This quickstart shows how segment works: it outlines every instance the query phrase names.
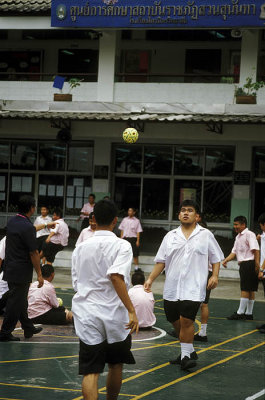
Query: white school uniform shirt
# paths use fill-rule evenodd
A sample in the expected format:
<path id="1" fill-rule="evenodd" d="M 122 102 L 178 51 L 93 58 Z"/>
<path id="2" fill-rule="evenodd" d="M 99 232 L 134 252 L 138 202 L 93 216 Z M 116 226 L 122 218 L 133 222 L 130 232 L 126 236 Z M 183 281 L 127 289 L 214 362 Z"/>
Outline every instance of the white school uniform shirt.
<path id="1" fill-rule="evenodd" d="M 0 275 L 0 300 L 4 294 L 5 293 L 9 290 L 8 284 L 7 282 L 3 280 L 3 272 L 1 272 Z M 6 241 L 6 235 L 0 242 L 0 257 L 3 261 L 5 259 L 5 255 Z"/>
<path id="2" fill-rule="evenodd" d="M 92 230 L 90 226 L 88 228 L 84 228 L 81 232 L 76 242 L 75 246 L 76 246 L 84 241 L 94 235 L 95 231 Z"/>
<path id="3" fill-rule="evenodd" d="M 167 233 L 163 240 L 161 245 L 155 258 L 156 263 L 165 263 L 165 272 L 166 276 L 164 288 L 163 298 L 169 301 L 187 300 L 201 302 L 205 300 L 209 263 L 213 264 L 221 261 L 224 257 L 223 253 L 213 234 L 209 230 L 204 228 L 198 224 L 188 239 L 186 239 L 182 231 L 181 226 Z"/>
<path id="4" fill-rule="evenodd" d="M 72 310 L 74 317 L 76 332 L 81 341 L 89 345 L 93 345 L 101 343 L 107 339 L 108 344 L 125 340 L 129 333 L 125 326 L 129 321 L 128 312 L 118 296 L 110 279 L 110 275 L 116 273 L 122 275 L 128 291 L 130 283 L 130 273 L 132 258 L 132 249 L 130 243 L 125 240 L 118 238 L 113 232 L 102 230 L 95 232 L 94 236 L 83 242 L 76 247 L 72 256 L 72 281 L 74 290 L 77 292 L 74 296 L 72 302 Z"/>
<path id="5" fill-rule="evenodd" d="M 260 240 L 260 265 L 261 267 L 263 263 L 265 258 L 265 233 L 264 231 L 261 235 Z"/>
<path id="6" fill-rule="evenodd" d="M 44 217 L 40 215 L 40 216 L 37 217 L 34 222 L 34 226 L 35 226 L 51 222 L 52 220 L 53 219 L 49 216 Z M 44 228 L 36 232 L 36 237 L 38 238 L 45 235 L 49 235 L 49 233 L 50 233 L 48 228 Z"/>
<path id="7" fill-rule="evenodd" d="M 69 230 L 68 226 L 63 219 L 59 219 L 57 220 L 56 221 L 55 228 L 50 230 L 50 231 L 55 233 L 56 234 L 51 237 L 50 242 L 51 242 L 55 244 L 60 244 L 65 247 L 68 244 Z"/>

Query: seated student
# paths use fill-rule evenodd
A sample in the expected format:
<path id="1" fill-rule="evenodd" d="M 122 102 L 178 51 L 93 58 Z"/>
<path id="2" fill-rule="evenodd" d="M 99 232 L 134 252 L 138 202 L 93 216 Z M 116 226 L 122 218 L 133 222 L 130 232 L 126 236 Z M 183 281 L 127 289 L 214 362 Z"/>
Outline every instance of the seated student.
<path id="1" fill-rule="evenodd" d="M 136 271 L 132 276 L 132 281 L 133 287 L 129 289 L 128 293 L 136 312 L 137 317 L 139 322 L 139 329 L 144 330 L 151 329 L 156 322 L 156 318 L 154 314 L 154 305 L 155 301 L 152 292 L 146 292 L 144 289 L 145 277 L 142 272 Z"/>
<path id="2" fill-rule="evenodd" d="M 5 255 L 6 235 L 0 242 L 0 314 L 1 316 L 4 312 L 4 311 L 7 301 L 9 290 L 8 284 L 4 279 L 3 281 L 3 276 L 4 272 L 3 271 L 3 267 Z"/>
<path id="3" fill-rule="evenodd" d="M 50 229 L 50 233 L 48 237 L 43 245 L 42 250 L 40 254 L 40 258 L 46 257 L 46 264 L 51 264 L 54 262 L 56 254 L 60 251 L 67 246 L 68 242 L 69 232 L 68 226 L 62 218 L 62 210 L 58 208 L 54 210 L 53 216 L 53 220 L 56 224 L 54 229 Z"/>
<path id="4" fill-rule="evenodd" d="M 56 295 L 55 289 L 52 283 L 51 283 L 54 278 L 55 274 L 53 266 L 49 264 L 41 266 L 42 275 L 44 280 L 44 285 L 40 288 L 38 288 L 38 280 L 30 285 L 28 296 L 28 315 L 34 324 L 35 323 L 51 325 L 65 325 L 72 322 L 72 312 L 68 310 L 64 307 L 59 305 L 59 301 Z"/>
<path id="5" fill-rule="evenodd" d="M 96 223 L 92 221 L 94 220 L 92 218 L 94 214 L 94 212 L 91 212 L 89 215 L 89 227 L 83 229 L 80 234 L 77 240 L 76 245 L 76 246 L 84 241 L 90 237 L 94 235 L 96 228 Z"/>

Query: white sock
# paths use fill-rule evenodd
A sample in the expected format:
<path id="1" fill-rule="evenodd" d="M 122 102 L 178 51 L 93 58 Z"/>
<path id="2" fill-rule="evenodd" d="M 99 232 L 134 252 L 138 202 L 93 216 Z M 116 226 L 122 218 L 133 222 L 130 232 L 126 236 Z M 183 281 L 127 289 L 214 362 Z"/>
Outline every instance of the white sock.
<path id="1" fill-rule="evenodd" d="M 190 359 L 190 354 L 194 351 L 193 344 L 191 343 L 181 343 L 181 359 L 182 359 L 186 356 L 188 356 Z"/>
<path id="2" fill-rule="evenodd" d="M 201 324 L 201 328 L 199 334 L 199 336 L 205 336 L 207 335 L 206 330 L 207 332 L 207 324 Z"/>
<path id="3" fill-rule="evenodd" d="M 139 268 L 139 265 L 135 265 L 135 268 L 134 268 L 136 272 Z"/>
<path id="4" fill-rule="evenodd" d="M 238 310 L 237 309 L 237 314 L 244 314 L 246 310 L 249 299 L 245 298 L 241 298 L 240 300 L 240 304 Z"/>
<path id="5" fill-rule="evenodd" d="M 255 300 L 250 300 L 248 299 L 247 307 L 246 312 L 247 315 L 252 315 L 253 313 L 253 309 Z"/>

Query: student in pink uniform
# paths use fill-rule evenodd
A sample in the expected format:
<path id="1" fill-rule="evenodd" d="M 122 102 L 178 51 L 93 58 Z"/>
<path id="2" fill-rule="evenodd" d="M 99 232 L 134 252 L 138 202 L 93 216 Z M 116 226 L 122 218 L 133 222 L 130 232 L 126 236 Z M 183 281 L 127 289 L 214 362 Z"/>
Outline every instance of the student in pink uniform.
<path id="1" fill-rule="evenodd" d="M 80 219 L 82 220 L 81 231 L 89 226 L 89 216 L 91 212 L 93 212 L 95 204 L 95 195 L 92 193 L 91 193 L 88 198 L 88 203 L 85 203 L 82 208 L 80 214 Z"/>
<path id="2" fill-rule="evenodd" d="M 142 330 L 147 330 L 152 328 L 156 321 L 156 318 L 154 314 L 154 306 L 155 302 L 154 297 L 152 292 L 146 292 L 144 289 L 145 277 L 142 272 L 136 271 L 132 276 L 132 283 L 133 287 L 129 289 L 128 293 L 136 312 L 137 317 L 139 322 L 139 328 Z"/>
<path id="3" fill-rule="evenodd" d="M 119 226 L 119 230 L 121 230 L 121 238 L 125 239 L 126 240 L 131 244 L 133 252 L 133 259 L 135 266 L 135 271 L 139 270 L 142 271 L 139 267 L 139 259 L 140 237 L 140 233 L 143 232 L 141 224 L 138 218 L 135 217 L 136 210 L 132 207 L 128 209 L 128 217 L 123 218 L 122 222 Z"/>
<path id="4" fill-rule="evenodd" d="M 253 310 L 255 298 L 255 292 L 258 288 L 259 258 L 259 246 L 255 234 L 247 229 L 247 219 L 243 216 L 239 216 L 234 219 L 234 229 L 237 234 L 232 251 L 224 260 L 222 263 L 224 267 L 227 267 L 227 263 L 236 257 L 240 268 L 239 270 L 240 276 L 241 296 L 239 309 L 226 319 L 233 320 L 253 320 Z"/>
<path id="5" fill-rule="evenodd" d="M 59 304 L 59 300 L 56 296 L 55 288 L 51 282 L 53 281 L 55 274 L 53 266 L 49 264 L 41 266 L 42 275 L 44 279 L 44 285 L 40 288 L 38 288 L 38 282 L 32 283 L 29 289 L 28 298 L 28 313 L 29 317 L 33 323 L 41 324 L 56 325 L 65 325 L 72 322 L 73 318 L 72 316 L 72 312 L 66 309 L 66 308 Z"/>
<path id="6" fill-rule="evenodd" d="M 68 244 L 69 230 L 68 226 L 65 222 L 62 217 L 62 210 L 58 208 L 54 210 L 53 217 L 53 221 L 56 222 L 55 228 L 50 230 L 50 234 L 43 245 L 43 248 L 40 254 L 40 258 L 46 257 L 46 264 L 51 264 L 54 262 L 56 254 L 64 249 Z"/>
<path id="7" fill-rule="evenodd" d="M 96 228 L 96 224 L 97 223 L 93 222 L 93 217 L 94 213 L 92 211 L 89 216 L 89 226 L 88 228 L 84 228 L 81 232 L 77 240 L 76 245 L 76 246 L 84 241 L 94 235 Z"/>

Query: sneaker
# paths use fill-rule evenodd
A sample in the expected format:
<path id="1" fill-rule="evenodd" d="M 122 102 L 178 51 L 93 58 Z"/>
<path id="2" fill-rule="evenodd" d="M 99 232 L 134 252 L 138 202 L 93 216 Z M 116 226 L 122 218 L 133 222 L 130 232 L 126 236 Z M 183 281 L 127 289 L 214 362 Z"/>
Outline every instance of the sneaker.
<path id="1" fill-rule="evenodd" d="M 20 341 L 20 338 L 18 337 L 16 337 L 11 334 L 7 335 L 0 335 L 0 342 L 5 342 L 16 341 Z"/>
<path id="2" fill-rule="evenodd" d="M 187 356 L 186 356 L 181 360 L 180 367 L 183 370 L 189 370 L 191 368 L 195 367 L 197 365 L 196 361 L 192 359 Z"/>
<path id="3" fill-rule="evenodd" d="M 179 355 L 177 359 L 170 360 L 169 363 L 173 365 L 180 365 L 181 363 L 181 355 Z M 198 358 L 198 356 L 196 352 L 197 351 L 192 352 L 190 355 L 190 359 L 195 360 L 199 359 Z"/>
<path id="4" fill-rule="evenodd" d="M 248 320 L 253 320 L 253 314 L 245 314 L 245 319 Z"/>
<path id="5" fill-rule="evenodd" d="M 235 312 L 229 317 L 226 318 L 229 320 L 244 320 L 246 319 L 245 314 L 239 314 L 236 312 Z"/>
<path id="6" fill-rule="evenodd" d="M 32 330 L 25 330 L 24 333 L 24 337 L 28 339 L 32 337 L 35 333 L 36 334 L 40 333 L 43 329 L 42 327 L 34 327 L 34 329 Z"/>
<path id="7" fill-rule="evenodd" d="M 194 335 L 194 341 L 207 342 L 208 342 L 208 340 L 207 336 L 200 336 L 199 334 L 195 334 L 197 335 Z"/>

